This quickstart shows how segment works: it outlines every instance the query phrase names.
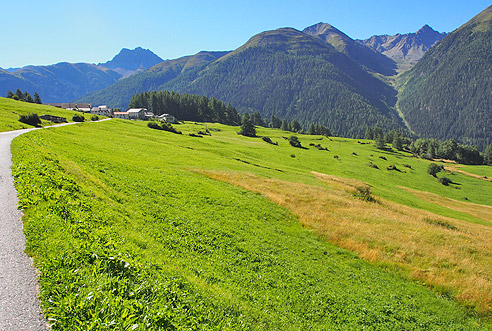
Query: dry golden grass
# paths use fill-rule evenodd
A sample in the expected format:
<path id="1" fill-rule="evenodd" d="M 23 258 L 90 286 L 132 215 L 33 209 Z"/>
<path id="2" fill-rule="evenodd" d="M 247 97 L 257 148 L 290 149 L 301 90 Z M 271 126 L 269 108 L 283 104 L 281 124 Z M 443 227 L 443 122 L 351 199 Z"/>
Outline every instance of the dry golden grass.
<path id="1" fill-rule="evenodd" d="M 316 186 L 261 177 L 246 173 L 216 172 L 202 172 L 211 178 L 229 183 L 259 193 L 296 214 L 303 225 L 312 228 L 320 235 L 334 244 L 354 251 L 362 258 L 399 271 L 413 278 L 424 282 L 437 289 L 445 291 L 467 306 L 475 308 L 478 312 L 490 314 L 492 305 L 492 227 L 444 217 L 428 212 L 381 199 L 376 203 L 365 202 L 353 196 L 355 187 L 365 185 L 361 182 L 317 173 L 313 174 L 327 186 Z"/>
<path id="2" fill-rule="evenodd" d="M 490 206 L 459 201 L 428 192 L 425 192 L 412 189 L 406 187 L 398 186 L 398 187 L 407 191 L 411 193 L 415 196 L 419 198 L 438 205 L 468 214 L 474 217 L 488 222 L 492 225 L 492 207 Z"/>
<path id="3" fill-rule="evenodd" d="M 492 181 L 492 178 L 488 178 L 475 174 L 470 173 L 463 170 L 461 170 L 459 165 L 455 165 L 451 166 L 444 166 L 445 170 L 451 171 L 463 174 L 464 175 L 479 179 L 487 181 Z"/>

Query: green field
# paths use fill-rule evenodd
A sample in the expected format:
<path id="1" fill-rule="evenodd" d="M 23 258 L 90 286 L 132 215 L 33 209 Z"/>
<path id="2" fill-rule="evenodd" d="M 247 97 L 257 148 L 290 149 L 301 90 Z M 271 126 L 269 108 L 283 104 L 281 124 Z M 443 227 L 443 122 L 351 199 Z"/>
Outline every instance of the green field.
<path id="1" fill-rule="evenodd" d="M 492 183 L 456 173 L 439 174 L 448 176 L 455 183 L 445 187 L 427 173 L 428 161 L 412 158 L 408 154 L 377 150 L 364 140 L 299 135 L 304 149 L 291 147 L 285 139 L 293 133 L 260 128 L 258 134 L 270 137 L 278 146 L 268 144 L 259 138 L 247 138 L 236 134 L 239 128 L 215 124 L 184 124 L 175 126 L 183 135 L 150 129 L 142 122 L 113 120 L 27 133 L 15 139 L 12 145 L 15 182 L 24 216 L 27 249 L 40 271 L 41 299 L 45 315 L 56 329 L 78 330 L 105 329 L 329 330 L 392 329 L 459 330 L 490 329 L 490 282 L 483 286 L 485 302 L 462 293 L 458 284 L 425 282 L 430 278 L 414 276 L 414 265 L 429 273 L 444 267 L 450 271 L 490 279 L 487 251 L 491 240 L 478 237 L 480 248 L 462 246 L 476 233 L 489 233 L 492 223 L 480 212 L 468 212 L 469 203 L 479 204 L 486 214 L 492 203 Z M 315 223 L 308 225 L 294 207 L 308 203 L 320 203 L 315 193 L 338 193 L 312 172 L 367 182 L 380 204 L 369 204 L 342 192 L 341 199 L 365 208 L 389 208 L 425 212 L 434 217 L 421 224 L 423 236 L 443 247 L 455 239 L 466 258 L 477 261 L 471 268 L 448 266 L 450 259 L 424 266 L 417 256 L 406 264 L 390 260 L 401 252 L 397 246 L 380 248 L 380 242 L 360 236 L 340 243 L 350 249 L 349 242 L 363 244 L 389 258 L 371 259 L 356 249 L 352 252 L 334 245 L 329 234 Z M 282 194 L 299 200 L 274 203 L 275 199 L 265 194 L 268 188 L 244 189 L 249 177 L 251 183 L 273 183 Z M 428 192 L 456 200 L 459 207 L 443 206 L 421 198 L 401 187 Z M 218 174 L 246 179 L 236 185 L 210 178 Z M 207 130 L 212 134 L 201 138 L 187 135 Z M 378 235 L 384 243 L 391 236 L 382 232 Z M 320 144 L 329 151 L 319 150 L 309 143 Z M 424 255 L 432 248 L 416 247 Z M 386 170 L 388 165 L 395 165 L 398 170 Z M 370 161 L 380 169 L 368 167 Z"/>
<path id="2" fill-rule="evenodd" d="M 37 113 L 39 116 L 47 114 L 61 117 L 65 117 L 68 122 L 73 122 L 71 117 L 75 114 L 82 114 L 82 113 L 58 108 L 50 106 L 24 102 L 0 97 L 0 132 L 9 131 L 28 128 L 32 128 L 32 126 L 18 121 L 20 115 L 27 115 L 31 113 Z M 54 124 L 49 121 L 42 120 L 41 126 L 46 126 Z M 92 115 L 90 114 L 83 114 L 86 121 L 90 119 Z"/>

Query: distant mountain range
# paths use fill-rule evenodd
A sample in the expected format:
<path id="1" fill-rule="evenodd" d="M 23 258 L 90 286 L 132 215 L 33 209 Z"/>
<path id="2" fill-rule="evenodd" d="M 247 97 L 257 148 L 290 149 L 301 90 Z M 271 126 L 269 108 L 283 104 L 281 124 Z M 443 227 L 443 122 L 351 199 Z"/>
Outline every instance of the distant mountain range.
<path id="1" fill-rule="evenodd" d="M 403 69 L 407 69 L 416 64 L 430 48 L 445 37 L 447 33 L 440 33 L 434 30 L 429 25 L 425 25 L 415 33 L 397 34 L 392 36 L 386 35 L 373 36 L 365 40 L 358 40 L 358 42 L 371 48 L 379 53 L 384 55 L 395 61 Z"/>
<path id="2" fill-rule="evenodd" d="M 43 102 L 65 102 L 72 101 L 90 92 L 102 89 L 115 83 L 120 79 L 145 70 L 162 61 L 162 59 L 150 51 L 139 47 L 133 50 L 124 49 L 110 61 L 99 65 L 84 63 L 78 63 L 74 64 L 65 62 L 46 66 L 28 66 L 16 69 L 12 68 L 6 70 L 0 69 L 0 95 L 5 96 L 8 90 L 14 91 L 18 88 L 31 93 L 37 92 L 42 98 Z"/>

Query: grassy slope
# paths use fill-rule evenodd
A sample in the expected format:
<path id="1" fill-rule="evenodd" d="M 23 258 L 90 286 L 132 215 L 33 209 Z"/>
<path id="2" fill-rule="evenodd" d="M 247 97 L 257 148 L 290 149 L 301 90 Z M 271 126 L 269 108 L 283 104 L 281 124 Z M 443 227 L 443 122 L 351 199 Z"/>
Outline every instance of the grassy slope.
<path id="1" fill-rule="evenodd" d="M 0 97 L 0 132 L 7 131 L 29 128 L 32 128 L 32 126 L 18 121 L 20 115 L 26 115 L 30 113 L 36 113 L 40 116 L 45 114 L 63 117 L 65 117 L 68 122 L 72 122 L 72 117 L 75 113 L 75 112 L 50 106 L 28 103 Z M 43 120 L 41 126 L 51 125 L 54 123 Z M 90 120 L 92 114 L 85 114 L 84 116 L 86 120 Z"/>
<path id="2" fill-rule="evenodd" d="M 485 321 L 469 316 L 454 302 L 361 260 L 351 253 L 328 244 L 300 225 L 289 212 L 257 194 L 207 178 L 189 169 L 250 172 L 259 176 L 318 186 L 324 185 L 312 175 L 313 171 L 360 179 L 371 184 L 376 194 L 387 199 L 476 223 L 487 223 L 466 213 L 456 213 L 447 208 L 428 203 L 395 186 L 400 185 L 492 206 L 492 187 L 470 177 L 457 174 L 449 176 L 462 188 L 445 187 L 426 174 L 427 162 L 396 154 L 378 152 L 370 145 L 361 145 L 352 140 L 300 136 L 304 146 L 314 141 L 328 147 L 328 151 L 294 149 L 281 137 L 290 133 L 263 129 L 279 146 L 269 145 L 257 138 L 245 138 L 235 134 L 235 128 L 212 124 L 212 137 L 196 138 L 148 129 L 143 122 L 111 121 L 30 133 L 16 139 L 13 144 L 14 172 L 22 206 L 25 210 L 25 228 L 28 252 L 33 255 L 41 272 L 42 300 L 48 315 L 59 329 L 88 329 L 91 325 L 99 327 L 186 329 L 196 326 L 202 329 L 361 329 L 365 327 L 380 329 L 478 329 Z M 203 130 L 203 125 L 186 124 L 177 127 L 185 133 Z M 390 172 L 384 169 L 390 163 L 407 172 Z M 366 164 L 371 159 L 381 170 L 369 168 Z M 403 163 L 411 164 L 413 170 L 402 167 Z M 379 160 L 378 155 L 385 155 L 389 161 Z"/>

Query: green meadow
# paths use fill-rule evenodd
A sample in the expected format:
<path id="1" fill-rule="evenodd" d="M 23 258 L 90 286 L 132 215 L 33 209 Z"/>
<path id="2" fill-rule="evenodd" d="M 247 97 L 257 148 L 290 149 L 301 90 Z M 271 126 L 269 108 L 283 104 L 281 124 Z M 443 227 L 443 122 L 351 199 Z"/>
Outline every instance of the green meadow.
<path id="1" fill-rule="evenodd" d="M 47 114 L 66 118 L 67 122 L 73 122 L 71 117 L 75 114 L 79 114 L 84 116 L 86 121 L 91 119 L 92 114 L 83 114 L 81 113 L 45 105 L 23 102 L 0 97 L 0 132 L 7 131 L 30 128 L 34 127 L 33 126 L 17 121 L 21 115 L 27 115 L 33 113 L 38 114 L 39 116 Z M 41 126 L 53 125 L 53 123 L 49 121 L 42 120 Z"/>
<path id="2" fill-rule="evenodd" d="M 16 138 L 12 144 L 14 178 L 24 216 L 27 251 L 39 270 L 40 296 L 45 315 L 54 330 L 159 330 L 485 330 L 491 328 L 490 311 L 492 293 L 489 278 L 491 225 L 488 210 L 492 204 L 492 183 L 455 172 L 443 171 L 437 175 L 450 177 L 453 183 L 446 187 L 427 173 L 428 162 L 394 150 L 379 151 L 369 141 L 332 137 L 298 135 L 303 149 L 290 146 L 287 138 L 293 133 L 259 127 L 257 135 L 269 137 L 279 145 L 268 144 L 260 138 L 249 138 L 237 135 L 239 128 L 217 124 L 187 123 L 175 126 L 182 135 L 148 128 L 145 122 L 112 120 L 33 131 Z M 378 201 L 374 203 L 359 200 L 350 190 L 352 183 L 362 183 Z M 433 256 L 436 248 L 459 249 L 462 264 L 445 255 Z M 355 225 L 349 234 L 335 228 L 339 224 Z M 368 214 L 370 210 L 389 219 L 383 224 Z M 478 284 L 472 291 L 463 285 L 472 279 Z M 388 232 L 389 227 L 406 235 L 401 238 Z M 329 214 L 341 206 L 347 206 L 345 213 Z M 452 281 L 459 274 L 466 275 L 462 284 Z M 207 130 L 210 135 L 190 136 Z M 328 150 L 321 150 L 309 144 L 319 144 Z M 411 248 L 399 245 L 399 241 L 410 243 Z M 436 195 L 446 201 L 436 204 Z"/>

